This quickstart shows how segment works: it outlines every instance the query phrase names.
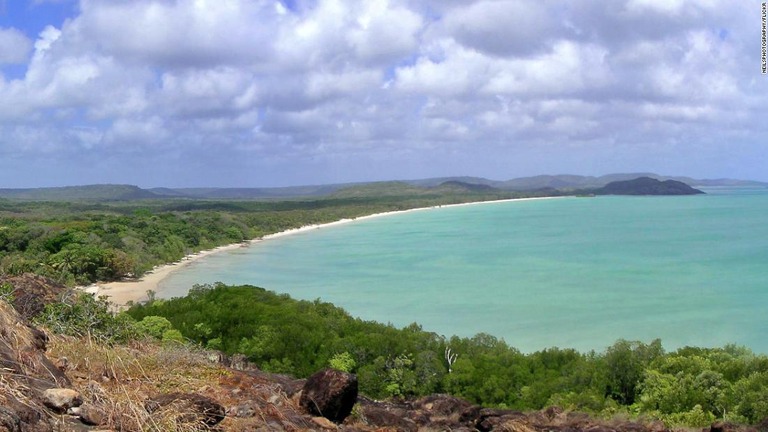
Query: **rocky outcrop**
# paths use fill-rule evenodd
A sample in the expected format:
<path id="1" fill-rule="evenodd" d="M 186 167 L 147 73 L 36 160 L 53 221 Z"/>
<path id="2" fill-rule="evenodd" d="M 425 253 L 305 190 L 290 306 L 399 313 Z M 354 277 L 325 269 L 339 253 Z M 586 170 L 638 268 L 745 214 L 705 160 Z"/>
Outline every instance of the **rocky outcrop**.
<path id="1" fill-rule="evenodd" d="M 323 417 L 340 424 L 350 414 L 358 396 L 358 384 L 356 376 L 348 373 L 332 369 L 324 369 L 308 378 L 302 390 L 300 405 L 310 414 Z"/>
<path id="2" fill-rule="evenodd" d="M 9 430 L 50 430 L 49 415 L 44 402 L 44 394 L 50 389 L 70 387 L 71 381 L 44 355 L 48 339 L 44 333 L 28 324 L 13 307 L 4 301 L 0 301 L 0 405 L 3 409 L 0 413 L 0 422 Z"/>

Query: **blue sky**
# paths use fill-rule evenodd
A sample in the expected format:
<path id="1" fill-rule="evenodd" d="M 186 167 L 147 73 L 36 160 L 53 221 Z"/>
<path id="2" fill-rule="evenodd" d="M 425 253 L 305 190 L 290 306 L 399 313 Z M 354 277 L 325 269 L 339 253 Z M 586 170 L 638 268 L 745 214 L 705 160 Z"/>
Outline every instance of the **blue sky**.
<path id="1" fill-rule="evenodd" d="M 707 178 L 727 177 L 768 181 L 768 76 L 760 74 L 760 1 L 660 0 L 573 1 L 525 0 L 294 0 L 289 2 L 249 0 L 0 0 L 0 187 L 29 187 L 124 182 L 146 187 L 221 186 L 255 187 L 472 175 L 500 180 L 538 174 L 598 175 L 619 172 L 651 172 Z"/>

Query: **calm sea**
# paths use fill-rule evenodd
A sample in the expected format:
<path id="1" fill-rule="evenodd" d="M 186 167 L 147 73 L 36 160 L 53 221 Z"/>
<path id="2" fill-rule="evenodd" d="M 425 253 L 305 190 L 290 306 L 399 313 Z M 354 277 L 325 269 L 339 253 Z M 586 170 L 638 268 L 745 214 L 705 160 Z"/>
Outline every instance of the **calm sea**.
<path id="1" fill-rule="evenodd" d="M 707 195 L 678 197 L 618 197 L 572 198 L 511 202 L 434 209 L 375 218 L 264 241 L 253 246 L 207 257 L 172 275 L 161 284 L 159 297 L 183 296 L 194 283 L 252 284 L 303 299 L 321 299 L 335 304 L 362 318 L 402 326 L 418 321 L 424 329 L 446 335 L 470 336 L 485 331 L 526 352 L 554 346 L 601 351 L 619 338 L 647 341 L 660 337 L 667 350 L 687 345 L 712 347 L 734 342 L 768 354 L 768 189 L 710 188 Z"/>

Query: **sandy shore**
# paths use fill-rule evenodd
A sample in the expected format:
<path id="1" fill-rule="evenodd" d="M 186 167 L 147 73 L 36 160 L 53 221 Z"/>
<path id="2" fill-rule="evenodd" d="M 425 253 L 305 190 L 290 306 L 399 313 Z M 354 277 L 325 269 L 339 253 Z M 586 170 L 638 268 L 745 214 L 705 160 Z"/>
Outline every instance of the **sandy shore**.
<path id="1" fill-rule="evenodd" d="M 147 301 L 147 291 L 153 291 L 157 292 L 160 282 L 174 272 L 180 270 L 195 261 L 216 253 L 232 250 L 243 247 L 247 247 L 257 242 L 337 225 L 396 214 L 430 210 L 440 208 L 509 202 L 549 199 L 558 197 L 539 197 L 537 198 L 524 198 L 454 204 L 380 213 L 360 217 L 353 219 L 345 219 L 325 224 L 310 225 L 265 236 L 261 238 L 239 243 L 223 246 L 189 255 L 178 262 L 159 266 L 147 273 L 141 279 L 116 282 L 97 283 L 81 288 L 94 295 L 105 296 L 119 308 L 131 302 Z"/>

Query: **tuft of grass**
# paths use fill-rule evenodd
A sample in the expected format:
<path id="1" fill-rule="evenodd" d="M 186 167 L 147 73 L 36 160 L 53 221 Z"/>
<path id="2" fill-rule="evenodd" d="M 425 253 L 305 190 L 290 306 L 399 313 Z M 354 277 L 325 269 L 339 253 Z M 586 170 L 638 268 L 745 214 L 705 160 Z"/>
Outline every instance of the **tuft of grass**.
<path id="1" fill-rule="evenodd" d="M 144 407 L 145 401 L 152 396 L 168 392 L 198 392 L 226 372 L 221 367 L 211 364 L 192 348 L 177 344 L 169 345 L 146 341 L 134 341 L 130 344 L 109 346 L 100 344 L 88 343 L 87 339 L 60 335 L 51 337 L 48 356 L 67 359 L 67 374 L 73 381 L 74 387 L 81 392 L 85 403 L 90 403 L 103 410 L 109 419 L 105 426 L 118 430 L 143 431 L 186 431 L 201 430 L 201 426 L 188 424 L 178 421 L 179 413 L 169 410 L 149 414 Z"/>

